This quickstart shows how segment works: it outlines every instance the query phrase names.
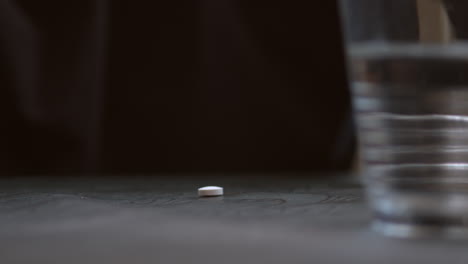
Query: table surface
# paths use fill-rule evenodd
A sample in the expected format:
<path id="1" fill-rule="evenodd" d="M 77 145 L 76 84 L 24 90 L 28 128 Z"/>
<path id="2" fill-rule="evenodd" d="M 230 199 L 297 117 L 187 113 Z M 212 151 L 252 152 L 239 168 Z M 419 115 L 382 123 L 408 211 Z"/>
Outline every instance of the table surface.
<path id="1" fill-rule="evenodd" d="M 230 176 L 206 177 L 198 175 L 189 177 L 176 176 L 170 177 L 60 177 L 9 178 L 0 180 L 0 263 L 48 263 L 224 263 L 373 263 L 426 263 L 468 263 L 468 243 L 460 241 L 422 240 L 399 240 L 385 238 L 369 230 L 370 213 L 365 205 L 362 189 L 352 178 L 336 178 L 318 179 L 314 177 L 297 178 L 293 175 L 278 177 Z M 212 198 L 197 198 L 197 188 L 206 185 L 219 185 L 225 188 L 225 196 Z"/>

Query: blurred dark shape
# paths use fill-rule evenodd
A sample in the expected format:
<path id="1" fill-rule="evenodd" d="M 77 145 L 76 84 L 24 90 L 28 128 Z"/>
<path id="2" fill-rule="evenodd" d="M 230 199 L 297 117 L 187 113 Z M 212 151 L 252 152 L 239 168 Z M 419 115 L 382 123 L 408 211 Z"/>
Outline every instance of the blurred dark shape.
<path id="1" fill-rule="evenodd" d="M 2 174 L 21 173 L 129 173 L 237 171 L 305 171 L 346 169 L 352 155 L 353 135 L 349 109 L 349 97 L 346 87 L 337 11 L 334 1 L 323 1 L 319 7 L 312 1 L 289 2 L 279 1 L 121 1 L 92 0 L 76 1 L 14 1 L 0 0 L 0 114 L 4 123 L 0 133 L 0 170 Z"/>
<path id="2" fill-rule="evenodd" d="M 355 0 L 353 1 L 339 1 L 343 6 L 344 10 L 353 10 L 348 12 L 345 17 L 345 24 L 347 35 L 354 41 L 376 40 L 374 39 L 379 36 L 382 41 L 387 40 L 410 41 L 417 40 L 419 36 L 419 31 L 417 17 L 415 14 L 417 12 L 416 0 L 397 0 L 385 1 L 363 0 Z M 392 17 L 398 17 L 400 21 L 404 21 L 405 27 L 394 26 L 394 19 L 387 19 Z"/>
<path id="3" fill-rule="evenodd" d="M 450 20 L 453 26 L 455 37 L 460 40 L 468 40 L 468 25 L 466 22 L 466 11 L 468 7 L 468 2 L 465 0 L 443 0 Z"/>

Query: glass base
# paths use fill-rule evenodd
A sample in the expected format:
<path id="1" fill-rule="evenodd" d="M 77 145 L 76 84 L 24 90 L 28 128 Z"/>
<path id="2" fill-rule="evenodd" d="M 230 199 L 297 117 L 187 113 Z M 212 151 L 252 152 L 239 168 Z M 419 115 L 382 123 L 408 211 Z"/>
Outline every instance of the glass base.
<path id="1" fill-rule="evenodd" d="M 372 225 L 373 230 L 379 233 L 389 237 L 405 239 L 455 239 L 468 240 L 468 226 L 456 226 L 434 225 L 422 225 L 402 223 L 396 223 L 383 221 L 379 220 L 375 220 Z"/>
<path id="2" fill-rule="evenodd" d="M 390 188 L 379 188 L 375 185 L 368 189 L 370 202 L 374 215 L 373 229 L 387 236 L 401 238 L 433 238 L 468 239 L 468 192 L 449 192 L 436 189 L 432 192 L 424 191 L 420 188 L 416 190 L 405 190 Z"/>

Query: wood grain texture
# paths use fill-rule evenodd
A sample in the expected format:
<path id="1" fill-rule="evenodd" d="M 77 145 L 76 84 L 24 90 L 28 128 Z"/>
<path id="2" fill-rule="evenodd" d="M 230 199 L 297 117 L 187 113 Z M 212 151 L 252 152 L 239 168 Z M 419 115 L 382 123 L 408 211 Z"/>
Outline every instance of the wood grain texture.
<path id="1" fill-rule="evenodd" d="M 206 263 L 205 258 L 211 257 L 222 261 L 218 263 L 394 263 L 397 258 L 399 263 L 466 263 L 468 256 L 465 243 L 451 243 L 440 241 L 402 241 L 386 239 L 370 231 L 368 227 L 370 215 L 364 204 L 362 188 L 352 181 L 334 181 L 295 179 L 291 177 L 286 180 L 253 179 L 244 177 L 186 178 L 177 179 L 133 177 L 100 179 L 86 178 L 19 178 L 0 181 L 0 260 L 2 264 L 25 263 Z M 213 184 L 223 186 L 226 194 L 222 197 L 210 198 L 197 198 L 197 187 Z"/>

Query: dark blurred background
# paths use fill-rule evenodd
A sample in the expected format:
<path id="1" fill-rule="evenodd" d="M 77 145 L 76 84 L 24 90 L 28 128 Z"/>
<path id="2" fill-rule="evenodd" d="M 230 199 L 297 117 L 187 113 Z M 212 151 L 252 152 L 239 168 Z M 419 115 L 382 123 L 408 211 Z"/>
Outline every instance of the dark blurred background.
<path id="1" fill-rule="evenodd" d="M 148 173 L 320 171 L 345 170 L 350 166 L 353 149 L 353 133 L 348 92 L 346 86 L 338 14 L 335 1 L 284 1 L 275 0 L 127 1 L 92 0 L 70 1 L 48 0 L 0 0 L 0 116 L 3 124 L 0 131 L 0 175 L 59 173 Z"/>

